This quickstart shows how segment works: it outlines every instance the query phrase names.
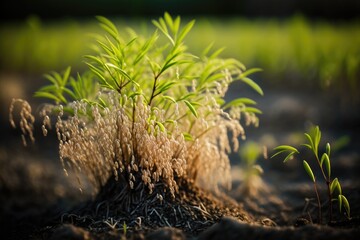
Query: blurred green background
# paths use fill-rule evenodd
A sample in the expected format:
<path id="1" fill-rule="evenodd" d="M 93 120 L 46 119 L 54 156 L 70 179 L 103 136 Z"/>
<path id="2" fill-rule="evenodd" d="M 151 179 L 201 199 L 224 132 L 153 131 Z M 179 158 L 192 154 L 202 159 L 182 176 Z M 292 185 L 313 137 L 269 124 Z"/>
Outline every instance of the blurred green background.
<path id="1" fill-rule="evenodd" d="M 340 6 L 337 1 L 283 1 L 279 0 L 257 1 L 190 1 L 162 0 L 148 1 L 142 0 L 128 1 L 124 0 L 86 1 L 52 1 L 34 0 L 32 1 L 14 1 L 4 8 L 4 13 L 1 17 L 0 32 L 0 73 L 15 73 L 36 75 L 55 70 L 61 70 L 70 65 L 80 71 L 84 66 L 82 56 L 90 51 L 91 34 L 100 30 L 94 16 L 101 14 L 115 21 L 121 30 L 130 25 L 137 31 L 142 32 L 151 30 L 150 20 L 162 16 L 165 10 L 174 15 L 180 14 L 184 19 L 197 19 L 197 24 L 186 41 L 192 52 L 199 53 L 206 46 L 213 42 L 216 47 L 227 46 L 222 57 L 235 57 L 249 67 L 260 67 L 265 71 L 258 75 L 264 87 L 307 89 L 323 90 L 353 101 L 359 101 L 358 93 L 360 70 L 360 40 L 359 1 L 344 0 Z"/>
<path id="2" fill-rule="evenodd" d="M 115 21 L 121 32 L 127 26 L 133 27 L 137 32 L 148 33 L 152 28 L 150 20 L 163 15 L 164 11 L 169 11 L 173 15 L 181 15 L 183 19 L 196 19 L 197 23 L 186 41 L 192 52 L 199 53 L 209 44 L 214 42 L 215 47 L 227 46 L 221 56 L 237 58 L 249 68 L 257 66 L 265 70 L 255 76 L 263 87 L 270 88 L 290 88 L 304 90 L 310 89 L 323 92 L 350 102 L 359 102 L 360 98 L 358 93 L 360 72 L 360 1 L 350 0 L 336 1 L 314 0 L 294 1 L 276 0 L 209 1 L 171 0 L 116 0 L 82 0 L 74 1 L 66 0 L 58 1 L 32 0 L 24 1 L 13 1 L 2 6 L 3 11 L 0 28 L 0 76 L 7 76 L 16 74 L 26 77 L 31 76 L 35 78 L 52 70 L 60 71 L 70 65 L 80 72 L 85 66 L 82 62 L 82 56 L 90 52 L 91 34 L 100 30 L 95 20 L 95 15 L 104 15 Z"/>

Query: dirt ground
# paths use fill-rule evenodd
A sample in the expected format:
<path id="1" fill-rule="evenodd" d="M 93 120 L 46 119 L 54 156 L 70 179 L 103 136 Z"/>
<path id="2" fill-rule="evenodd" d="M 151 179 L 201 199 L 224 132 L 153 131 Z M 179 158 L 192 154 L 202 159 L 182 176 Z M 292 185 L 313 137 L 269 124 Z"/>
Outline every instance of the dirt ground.
<path id="1" fill-rule="evenodd" d="M 360 124 L 359 104 L 315 92 L 302 89 L 284 89 L 264 88 L 265 97 L 258 96 L 238 85 L 231 88 L 229 95 L 237 94 L 256 99 L 258 106 L 263 111 L 258 128 L 251 127 L 247 128 L 247 141 L 252 140 L 267 147 L 269 156 L 273 147 L 280 144 L 296 144 L 309 124 L 319 124 L 323 134 L 324 142 L 329 142 L 334 146 L 332 154 L 332 176 L 339 177 L 343 190 L 351 205 L 351 220 L 347 220 L 334 207 L 335 223 L 321 225 L 315 224 L 316 208 L 315 194 L 311 183 L 302 167 L 301 159 L 295 159 L 283 165 L 281 158 L 257 160 L 264 170 L 264 174 L 252 180 L 253 185 L 251 192 L 244 191 L 241 165 L 236 153 L 231 155 L 233 184 L 232 190 L 225 192 L 227 196 L 244 209 L 255 221 L 251 223 L 225 216 L 216 223 L 197 234 L 191 234 L 176 228 L 159 228 L 145 233 L 127 234 L 128 239 L 309 239 L 355 239 L 360 232 L 360 151 Z M 23 97 L 31 100 L 31 92 L 40 84 L 32 84 L 28 78 L 26 82 L 22 77 L 10 75 L 2 75 L 0 79 L 1 99 L 0 138 L 0 229 L 1 239 L 103 239 L 83 228 L 77 227 L 71 223 L 61 224 L 64 215 L 76 206 L 92 198 L 91 189 L 86 187 L 82 193 L 77 189 L 76 181 L 71 173 L 69 177 L 64 176 L 58 157 L 55 137 L 53 133 L 46 138 L 42 137 L 40 131 L 36 132 L 37 143 L 23 148 L 19 131 L 10 128 L 7 110 L 11 97 Z M 108 235 L 116 237 L 123 236 L 123 229 L 118 229 Z M 324 187 L 319 192 L 325 202 Z M 326 206 L 323 211 L 326 217 Z M 37 99 L 35 106 L 40 103 Z"/>

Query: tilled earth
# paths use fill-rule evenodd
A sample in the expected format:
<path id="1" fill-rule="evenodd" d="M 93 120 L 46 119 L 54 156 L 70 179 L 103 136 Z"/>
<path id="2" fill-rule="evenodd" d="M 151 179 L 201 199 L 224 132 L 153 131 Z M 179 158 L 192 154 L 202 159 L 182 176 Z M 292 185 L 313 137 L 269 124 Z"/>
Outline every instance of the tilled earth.
<path id="1" fill-rule="evenodd" d="M 315 196 L 311 182 L 302 167 L 301 159 L 295 159 L 283 165 L 282 159 L 259 159 L 258 163 L 265 170 L 263 175 L 252 178 L 250 188 L 244 185 L 242 168 L 236 153 L 231 155 L 232 162 L 233 189 L 217 195 L 211 194 L 185 181 L 175 199 L 168 198 L 161 192 L 163 199 L 159 199 L 158 191 L 149 196 L 142 202 L 133 201 L 127 213 L 116 207 L 125 200 L 110 194 L 113 199 L 107 199 L 105 194 L 94 195 L 93 189 L 85 185 L 82 194 L 77 188 L 77 184 L 73 174 L 65 178 L 58 160 L 56 141 L 54 135 L 43 138 L 40 132 L 36 132 L 37 142 L 26 148 L 22 146 L 19 132 L 10 128 L 6 116 L 7 101 L 3 101 L 1 108 L 0 171 L 0 223 L 1 239 L 170 239 L 337 239 L 355 239 L 360 232 L 360 160 L 359 113 L 353 110 L 360 104 L 348 103 L 315 94 L 294 91 L 290 93 L 264 89 L 265 97 L 260 98 L 250 93 L 244 93 L 257 100 L 264 113 L 260 118 L 260 128 L 247 128 L 248 141 L 252 140 L 267 147 L 269 156 L 273 147 L 280 144 L 295 144 L 310 123 L 319 124 L 323 134 L 324 142 L 329 141 L 333 145 L 332 162 L 332 177 L 338 177 L 342 185 L 343 193 L 350 201 L 352 218 L 348 221 L 334 205 L 334 221 L 327 225 L 327 207 L 324 187 L 320 188 L 323 205 L 323 225 L 317 224 Z M 230 94 L 244 94 L 235 87 Z M 112 192 L 122 193 L 115 187 Z"/>

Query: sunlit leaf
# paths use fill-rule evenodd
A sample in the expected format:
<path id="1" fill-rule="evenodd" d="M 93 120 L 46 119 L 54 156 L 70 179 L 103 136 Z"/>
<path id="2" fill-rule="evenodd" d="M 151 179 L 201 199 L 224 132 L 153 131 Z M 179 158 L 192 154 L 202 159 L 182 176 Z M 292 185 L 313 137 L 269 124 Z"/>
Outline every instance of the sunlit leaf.
<path id="1" fill-rule="evenodd" d="M 174 103 L 176 103 L 176 101 L 173 97 L 169 96 L 162 96 L 163 98 L 169 100 Z"/>
<path id="2" fill-rule="evenodd" d="M 328 176 L 327 174 L 327 176 L 330 178 L 331 173 L 331 169 L 330 160 L 327 154 L 325 152 L 322 156 L 321 161 L 321 167 L 324 162 L 325 166 L 325 167 L 327 171 Z"/>
<path id="3" fill-rule="evenodd" d="M 339 191 L 339 194 L 342 194 L 342 192 L 340 184 L 338 180 L 338 178 L 336 178 L 332 180 L 330 186 L 330 193 L 333 194 L 336 189 Z"/>
<path id="4" fill-rule="evenodd" d="M 258 93 L 263 96 L 264 95 L 263 91 L 259 85 L 249 78 L 245 77 L 241 78 L 240 80 L 244 82 L 252 88 Z"/>
<path id="5" fill-rule="evenodd" d="M 308 161 L 303 160 L 303 165 L 305 170 L 308 174 L 312 181 L 315 183 L 315 177 L 311 168 L 307 162 Z"/>
<path id="6" fill-rule="evenodd" d="M 190 21 L 188 24 L 186 24 L 180 33 L 177 39 L 177 42 L 178 44 L 183 41 L 183 40 L 192 28 L 195 23 L 195 20 Z"/>
<path id="7" fill-rule="evenodd" d="M 295 153 L 296 152 L 290 152 L 285 158 L 283 161 L 285 164 L 288 160 L 292 159 L 292 158 Z"/>
<path id="8" fill-rule="evenodd" d="M 62 102 L 60 98 L 53 94 L 46 92 L 41 92 L 37 91 L 39 92 L 35 92 L 34 97 L 41 97 L 51 99 L 55 101 L 57 103 L 58 103 Z"/>
<path id="9" fill-rule="evenodd" d="M 192 104 L 188 101 L 187 100 L 183 100 L 183 101 L 192 113 L 197 119 L 198 115 L 198 114 L 196 110 Z"/>
<path id="10" fill-rule="evenodd" d="M 221 108 L 226 109 L 227 109 L 231 107 L 239 106 L 250 105 L 255 105 L 256 103 L 255 101 L 249 98 L 239 98 L 234 100 L 233 100 L 228 103 Z"/>
<path id="11" fill-rule="evenodd" d="M 298 153 L 300 152 L 295 148 L 291 146 L 287 145 L 281 145 L 274 148 L 275 151 L 279 151 L 283 150 L 290 151 Z"/>
<path id="12" fill-rule="evenodd" d="M 120 39 L 118 37 L 119 35 L 116 27 L 110 20 L 105 17 L 101 16 L 96 16 L 96 17 L 100 23 L 100 26 L 116 40 Z"/>
<path id="13" fill-rule="evenodd" d="M 159 127 L 162 132 L 166 132 L 166 129 L 162 123 L 158 121 L 156 121 L 156 123 Z"/>
<path id="14" fill-rule="evenodd" d="M 264 71 L 262 69 L 258 68 L 253 68 L 251 69 L 250 69 L 244 72 L 238 77 L 243 78 L 244 78 L 250 75 L 251 74 L 258 72 Z"/>
<path id="15" fill-rule="evenodd" d="M 185 133 L 182 133 L 184 137 L 185 140 L 188 141 L 194 141 L 193 136 L 189 133 L 183 132 Z"/>
<path id="16" fill-rule="evenodd" d="M 256 108 L 252 107 L 245 107 L 244 110 L 244 112 L 256 113 L 257 114 L 262 114 L 262 111 Z"/>
<path id="17" fill-rule="evenodd" d="M 329 158 L 330 158 L 331 148 L 329 143 L 327 143 L 326 146 L 326 152 Z"/>

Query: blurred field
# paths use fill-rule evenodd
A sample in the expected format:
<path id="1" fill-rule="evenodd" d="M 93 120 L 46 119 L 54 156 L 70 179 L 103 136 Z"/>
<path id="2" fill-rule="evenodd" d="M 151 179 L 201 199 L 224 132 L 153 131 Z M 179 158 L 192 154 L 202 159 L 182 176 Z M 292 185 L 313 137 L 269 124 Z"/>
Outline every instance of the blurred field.
<path id="1" fill-rule="evenodd" d="M 197 23 L 187 39 L 187 43 L 190 47 L 192 52 L 199 53 L 208 45 L 213 42 L 215 47 L 227 46 L 221 56 L 237 58 L 248 67 L 260 67 L 265 71 L 260 75 L 264 85 L 276 88 L 280 86 L 301 87 L 320 89 L 326 89 L 332 93 L 338 93 L 345 98 L 360 99 L 357 92 L 359 86 L 360 68 L 360 21 L 329 23 L 331 22 L 310 21 L 298 15 L 286 20 L 249 20 L 237 18 L 225 19 L 197 18 Z M 82 62 L 82 55 L 90 52 L 91 38 L 90 33 L 100 31 L 95 19 L 88 20 L 65 20 L 58 22 L 43 22 L 35 17 L 31 17 L 26 22 L 10 23 L 0 25 L 0 64 L 1 72 L 14 72 L 24 74 L 40 74 L 55 70 L 61 70 L 70 65 L 79 70 L 85 66 Z M 137 32 L 150 32 L 149 20 L 131 19 L 115 19 L 119 26 L 133 26 Z"/>

